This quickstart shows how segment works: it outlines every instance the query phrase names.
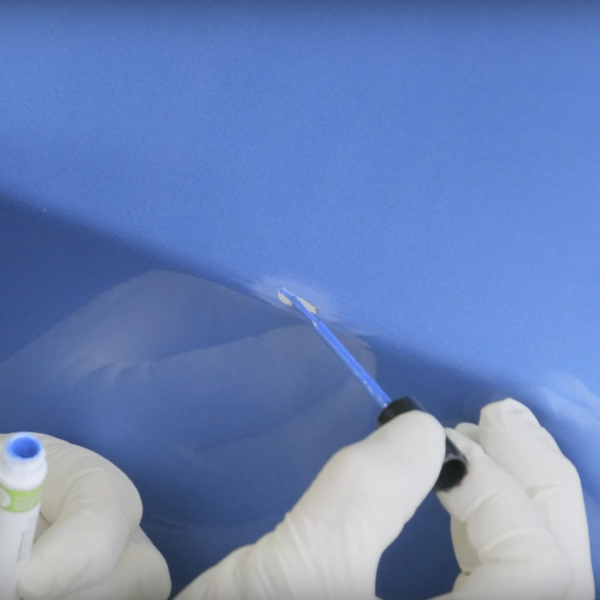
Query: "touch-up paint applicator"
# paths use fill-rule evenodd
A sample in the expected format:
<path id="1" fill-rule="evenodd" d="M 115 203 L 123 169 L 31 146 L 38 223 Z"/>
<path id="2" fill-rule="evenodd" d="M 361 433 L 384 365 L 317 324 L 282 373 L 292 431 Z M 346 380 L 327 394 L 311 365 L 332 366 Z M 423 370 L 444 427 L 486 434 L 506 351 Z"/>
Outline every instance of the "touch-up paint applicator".
<path id="1" fill-rule="evenodd" d="M 363 386 L 382 409 L 378 419 L 378 425 L 382 426 L 400 414 L 413 410 L 424 410 L 417 400 L 407 396 L 393 401 L 352 355 L 329 329 L 317 316 L 317 308 L 309 302 L 295 295 L 285 288 L 279 288 L 278 297 L 281 302 L 296 309 L 313 327 L 315 331 Z M 434 491 L 446 491 L 459 484 L 462 480 L 467 471 L 467 459 L 446 436 L 446 453 L 440 474 L 434 486 Z"/>

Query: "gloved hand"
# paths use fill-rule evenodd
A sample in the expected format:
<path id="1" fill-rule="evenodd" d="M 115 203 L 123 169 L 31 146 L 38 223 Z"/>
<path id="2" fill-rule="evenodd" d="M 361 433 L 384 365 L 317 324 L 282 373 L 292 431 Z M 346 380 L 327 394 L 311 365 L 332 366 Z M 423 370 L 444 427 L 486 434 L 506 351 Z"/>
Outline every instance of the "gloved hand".
<path id="1" fill-rule="evenodd" d="M 430 414 L 411 412 L 396 418 L 363 440 L 340 451 L 328 462 L 309 489 L 276 529 L 263 537 L 256 544 L 238 549 L 197 579 L 178 596 L 176 600 L 367 600 L 375 597 L 375 581 L 377 568 L 382 552 L 394 540 L 433 486 L 439 474 L 445 451 L 445 439 L 443 427 Z"/>
<path id="2" fill-rule="evenodd" d="M 508 399 L 485 406 L 481 413 L 479 426 L 465 423 L 458 426 L 457 432 L 448 429 L 448 435 L 469 459 L 469 473 L 461 485 L 449 492 L 438 494 L 439 499 L 452 516 L 451 528 L 454 547 L 462 573 L 457 579 L 453 593 L 440 597 L 449 600 L 505 600 L 592 600 L 595 596 L 587 521 L 580 480 L 575 467 L 563 455 L 552 437 L 539 423 L 530 410 L 515 400 Z"/>
<path id="3" fill-rule="evenodd" d="M 237 550 L 191 583 L 175 600 L 366 600 L 375 598 L 375 577 L 381 554 L 403 528 L 432 487 L 440 471 L 444 452 L 444 429 L 431 415 L 416 412 L 401 415 L 362 441 L 340 451 L 327 464 L 306 493 L 278 527 L 255 544 Z M 511 399 L 485 408 L 479 430 L 473 425 L 459 428 L 480 440 L 483 446 L 449 429 L 449 435 L 470 460 L 469 472 L 460 486 L 439 496 L 452 515 L 454 543 L 462 570 L 453 592 L 440 597 L 446 600 L 507 600 L 592 600 L 594 595 L 585 512 L 577 472 L 526 408 Z"/>
<path id="4" fill-rule="evenodd" d="M 93 452 L 49 436 L 38 435 L 46 450 L 49 469 L 44 488 L 39 525 L 31 558 L 19 583 L 18 592 L 24 600 L 166 600 L 170 592 L 170 579 L 166 562 L 139 527 L 142 511 L 141 500 L 133 484 L 117 467 Z"/>

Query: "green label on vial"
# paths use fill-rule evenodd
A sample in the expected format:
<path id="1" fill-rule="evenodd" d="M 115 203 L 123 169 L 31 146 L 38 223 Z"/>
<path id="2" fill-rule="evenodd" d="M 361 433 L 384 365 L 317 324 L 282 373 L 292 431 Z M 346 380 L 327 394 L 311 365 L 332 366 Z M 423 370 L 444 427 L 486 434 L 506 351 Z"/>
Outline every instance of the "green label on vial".
<path id="1" fill-rule="evenodd" d="M 16 513 L 25 512 L 33 509 L 40 503 L 42 494 L 42 486 L 30 491 L 20 491 L 10 490 L 0 485 L 0 508 L 6 511 Z"/>

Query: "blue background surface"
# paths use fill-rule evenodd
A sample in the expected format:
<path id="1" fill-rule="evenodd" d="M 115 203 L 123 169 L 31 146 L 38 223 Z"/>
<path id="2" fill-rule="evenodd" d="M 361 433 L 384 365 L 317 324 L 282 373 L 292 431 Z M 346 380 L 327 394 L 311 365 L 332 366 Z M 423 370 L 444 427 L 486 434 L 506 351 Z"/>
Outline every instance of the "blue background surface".
<path id="1" fill-rule="evenodd" d="M 210 3 L 2 2 L 0 24 L 0 381 L 4 430 L 38 428 L 98 449 L 125 469 L 142 491 L 146 505 L 146 528 L 170 561 L 177 588 L 237 545 L 251 541 L 275 524 L 335 449 L 369 432 L 377 411 L 294 316 L 276 304 L 275 288 L 283 284 L 318 305 L 324 318 L 350 337 L 353 349 L 391 395 L 416 394 L 447 425 L 476 415 L 481 404 L 511 394 L 531 405 L 578 467 L 586 490 L 597 578 L 600 574 L 600 486 L 593 457 L 600 453 L 600 251 L 600 8 L 591 4 L 489 3 Z M 439 539 L 445 516 L 432 497 L 382 562 L 378 592 L 385 598 L 424 598 L 447 589 L 456 572 L 447 535 Z M 156 482 L 159 460 L 182 468 Z M 160 492 L 167 483 L 183 494 L 177 501 Z M 142 449 L 158 438 L 165 444 L 146 455 Z"/>

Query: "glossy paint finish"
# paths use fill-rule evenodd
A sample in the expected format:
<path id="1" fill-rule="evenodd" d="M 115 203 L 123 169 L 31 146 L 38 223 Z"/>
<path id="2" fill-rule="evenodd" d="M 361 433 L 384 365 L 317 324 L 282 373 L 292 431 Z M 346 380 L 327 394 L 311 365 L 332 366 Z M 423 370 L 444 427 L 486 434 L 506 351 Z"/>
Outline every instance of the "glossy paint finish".
<path id="1" fill-rule="evenodd" d="M 597 9 L 586 3 L 542 8 L 538 3 L 485 7 L 367 3 L 55 3 L 3 3 L 0 23 L 0 393 L 4 431 L 38 429 L 96 449 L 124 468 L 141 490 L 146 506 L 145 527 L 169 560 L 177 588 L 240 544 L 250 542 L 275 525 L 334 451 L 373 429 L 378 410 L 303 321 L 277 302 L 276 289 L 283 284 L 312 301 L 390 396 L 414 395 L 447 425 L 476 417 L 481 404 L 510 394 L 530 405 L 578 467 L 585 486 L 597 577 L 600 573 L 600 483 L 592 457 L 600 455 L 599 241 L 600 40 Z M 382 598 L 425 598 L 448 589 L 456 572 L 444 513 L 431 497 L 382 560 L 378 592 Z"/>
<path id="2" fill-rule="evenodd" d="M 311 329 L 292 312 L 184 272 L 131 248 L 5 203 L 0 205 L 2 253 L 1 274 L 3 283 L 0 382 L 4 431 L 31 430 L 48 433 L 99 451 L 125 470 L 141 491 L 145 506 L 144 528 L 169 560 L 176 590 L 237 546 L 252 542 L 274 526 L 292 506 L 328 458 L 339 448 L 359 439 L 374 429 L 379 408 Z M 512 394 L 534 407 L 579 468 L 585 483 L 594 546 L 599 535 L 598 485 L 592 453 L 597 452 L 598 421 L 594 399 L 574 380 L 562 382 L 563 395 L 541 387 L 524 388 L 462 372 L 377 338 L 360 338 L 339 333 L 349 348 L 392 395 L 414 394 L 448 426 L 477 414 L 478 405 Z M 449 588 L 456 573 L 447 518 L 434 497 L 430 497 L 381 561 L 378 592 L 382 598 L 426 598 Z"/>

